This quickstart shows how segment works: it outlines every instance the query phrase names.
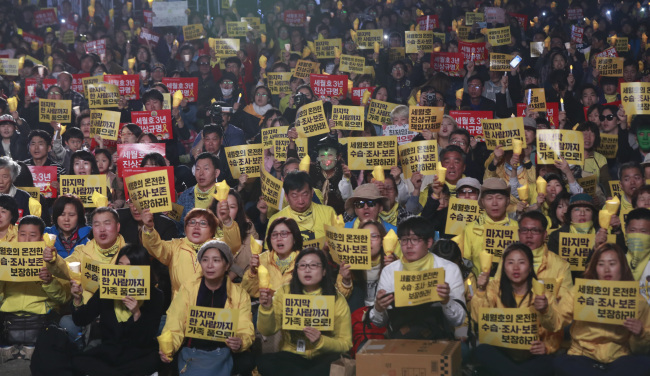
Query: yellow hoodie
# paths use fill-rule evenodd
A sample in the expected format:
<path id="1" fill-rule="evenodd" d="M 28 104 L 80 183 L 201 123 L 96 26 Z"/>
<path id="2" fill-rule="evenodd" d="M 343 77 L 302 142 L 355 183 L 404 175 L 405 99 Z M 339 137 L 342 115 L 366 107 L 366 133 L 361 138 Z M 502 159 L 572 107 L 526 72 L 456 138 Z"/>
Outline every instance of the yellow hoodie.
<path id="1" fill-rule="evenodd" d="M 283 285 L 288 284 L 291 280 L 295 264 L 295 256 L 298 254 L 295 252 L 294 258 L 287 270 L 283 273 L 274 261 L 275 251 L 266 251 L 259 255 L 259 263 L 267 268 L 269 272 L 270 284 L 269 288 L 277 292 Z M 245 273 L 242 281 L 241 286 L 252 298 L 259 298 L 259 281 L 257 273 L 253 274 L 249 268 Z"/>
<path id="2" fill-rule="evenodd" d="M 487 214 L 484 213 L 479 215 L 478 219 L 465 227 L 462 238 L 463 242 L 461 248 L 463 251 L 463 257 L 472 261 L 474 265 L 473 268 L 474 275 L 479 275 L 481 271 L 480 254 L 484 247 L 485 241 L 484 236 L 485 228 L 485 224 L 501 225 L 518 227 L 518 223 L 515 221 L 507 217 L 503 220 L 495 222 L 488 217 Z"/>
<path id="3" fill-rule="evenodd" d="M 42 315 L 47 314 L 50 310 L 55 309 L 67 302 L 71 298 L 69 282 L 54 278 L 51 283 L 44 285 L 42 281 L 34 282 L 8 282 L 0 281 L 0 312 L 13 313 L 25 313 Z"/>

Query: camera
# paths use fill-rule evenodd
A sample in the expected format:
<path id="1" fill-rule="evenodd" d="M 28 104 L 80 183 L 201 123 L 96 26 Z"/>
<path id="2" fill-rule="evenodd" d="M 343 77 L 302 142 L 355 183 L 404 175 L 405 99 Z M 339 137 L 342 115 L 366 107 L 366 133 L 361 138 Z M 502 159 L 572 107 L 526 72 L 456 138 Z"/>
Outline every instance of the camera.
<path id="1" fill-rule="evenodd" d="M 294 101 L 296 108 L 299 108 L 304 105 L 310 103 L 309 99 L 308 99 L 307 95 L 301 92 L 299 92 L 294 95 Z"/>
<path id="2" fill-rule="evenodd" d="M 209 110 L 209 114 L 211 119 L 211 122 L 220 126 L 223 126 L 223 122 L 222 115 L 223 110 L 222 106 L 216 103 L 216 102 L 211 105 L 211 106 Z"/>
<path id="3" fill-rule="evenodd" d="M 426 103 L 426 106 L 435 106 L 437 101 L 436 95 L 435 92 L 430 92 L 422 94 Z"/>

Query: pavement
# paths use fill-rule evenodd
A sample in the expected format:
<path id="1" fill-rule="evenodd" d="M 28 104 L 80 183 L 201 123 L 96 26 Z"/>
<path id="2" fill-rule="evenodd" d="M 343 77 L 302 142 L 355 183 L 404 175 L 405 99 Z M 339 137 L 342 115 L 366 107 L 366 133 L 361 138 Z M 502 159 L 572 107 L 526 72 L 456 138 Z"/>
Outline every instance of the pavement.
<path id="1" fill-rule="evenodd" d="M 0 375 L 15 376 L 32 376 L 29 368 L 30 362 L 29 360 L 19 359 L 15 359 L 7 362 L 3 364 L 0 364 Z"/>

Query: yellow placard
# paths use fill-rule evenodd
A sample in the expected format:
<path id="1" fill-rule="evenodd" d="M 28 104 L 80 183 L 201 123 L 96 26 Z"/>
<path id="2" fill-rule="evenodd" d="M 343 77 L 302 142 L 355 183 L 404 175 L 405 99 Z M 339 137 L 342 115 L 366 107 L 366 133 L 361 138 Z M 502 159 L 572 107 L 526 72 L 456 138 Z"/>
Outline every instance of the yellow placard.
<path id="1" fill-rule="evenodd" d="M 246 22 L 248 25 L 249 29 L 256 30 L 258 31 L 261 30 L 261 21 L 260 17 L 241 17 L 240 20 L 242 22 Z"/>
<path id="2" fill-rule="evenodd" d="M 120 112 L 104 110 L 90 110 L 90 116 L 91 120 L 90 125 L 90 137 L 92 138 L 97 135 L 101 136 L 105 140 L 111 140 L 116 141 L 118 138 L 119 127 L 121 115 Z"/>
<path id="3" fill-rule="evenodd" d="M 176 203 L 172 203 L 172 210 L 168 212 L 167 213 L 166 215 L 171 219 L 177 222 L 181 222 L 182 220 L 182 214 L 185 208 L 181 205 Z"/>
<path id="4" fill-rule="evenodd" d="M 292 294 L 288 294 L 283 296 L 283 307 L 282 330 L 302 330 L 306 327 L 312 327 L 322 331 L 330 331 L 334 329 L 335 303 L 335 296 L 314 295 Z"/>
<path id="5" fill-rule="evenodd" d="M 273 146 L 273 154 L 275 159 L 282 162 L 286 161 L 287 157 L 287 148 L 290 142 L 289 137 L 285 138 L 276 138 L 272 140 Z"/>
<path id="6" fill-rule="evenodd" d="M 103 82 L 96 84 L 88 84 L 88 101 L 90 109 L 99 108 L 117 107 L 120 96 L 119 87 L 115 85 Z"/>
<path id="7" fill-rule="evenodd" d="M 256 177 L 260 177 L 260 166 L 263 160 L 263 151 L 262 144 L 253 144 L 251 145 L 246 145 L 230 147 L 225 147 L 226 156 L 230 170 L 234 179 L 238 179 L 242 174 L 246 174 L 249 178 Z"/>
<path id="8" fill-rule="evenodd" d="M 495 150 L 498 145 L 501 145 L 503 150 L 512 150 L 513 146 L 512 143 L 513 139 L 519 139 L 523 142 L 525 142 L 523 118 L 516 118 L 494 119 L 493 120 L 481 119 L 481 123 L 486 142 L 486 145 L 489 150 Z"/>
<path id="9" fill-rule="evenodd" d="M 323 245 L 326 244 L 327 240 L 325 237 L 321 237 L 321 238 L 309 240 L 304 240 L 303 238 L 303 249 L 310 248 L 314 248 L 323 249 Z"/>
<path id="10" fill-rule="evenodd" d="M 371 170 L 376 166 L 382 166 L 388 169 L 397 165 L 397 136 L 377 136 L 368 138 L 364 137 L 348 137 L 348 167 L 352 170 Z"/>
<path id="11" fill-rule="evenodd" d="M 15 76 L 19 76 L 19 59 L 0 58 L 0 75 Z"/>
<path id="12" fill-rule="evenodd" d="M 291 94 L 290 81 L 292 75 L 291 72 L 268 72 L 267 75 L 267 83 L 270 90 L 273 95 L 278 95 L 282 93 Z"/>
<path id="13" fill-rule="evenodd" d="M 44 266 L 43 255 L 44 242 L 2 242 L 0 245 L 0 281 L 23 282 L 33 282 L 40 281 L 39 275 L 40 269 Z"/>
<path id="14" fill-rule="evenodd" d="M 71 123 L 71 106 L 72 108 L 71 100 L 61 100 L 39 99 L 39 122 L 49 123 L 53 121 L 61 123 Z"/>
<path id="15" fill-rule="evenodd" d="M 575 280 L 574 293 L 574 312 L 573 316 L 574 320 L 590 322 L 622 325 L 625 320 L 629 318 L 638 318 L 638 311 L 637 298 L 639 295 L 639 281 L 618 281 L 596 280 L 578 278 Z"/>
<path id="16" fill-rule="evenodd" d="M 309 79 L 311 74 L 316 72 L 316 74 L 320 73 L 319 68 L 320 70 L 320 63 L 307 60 L 298 60 L 296 64 L 294 72 L 293 71 L 293 76 L 307 80 Z"/>
<path id="17" fill-rule="evenodd" d="M 405 31 L 405 43 L 406 53 L 416 53 L 420 50 L 426 53 L 430 53 L 433 52 L 433 42 L 434 36 L 433 31 Z"/>
<path id="18" fill-rule="evenodd" d="M 483 13 L 471 12 L 466 12 L 465 19 L 465 25 L 470 27 L 474 25 L 474 23 L 479 22 L 485 22 L 485 14 Z"/>
<path id="19" fill-rule="evenodd" d="M 601 139 L 600 144 L 597 149 L 597 152 L 600 153 L 608 159 L 612 159 L 616 158 L 617 153 L 618 149 L 618 135 L 616 134 L 613 135 L 609 134 L 601 133 L 600 136 Z"/>
<path id="20" fill-rule="evenodd" d="M 620 57 L 597 57 L 596 62 L 597 68 L 601 76 L 618 77 L 623 77 L 624 58 Z"/>
<path id="21" fill-rule="evenodd" d="M 492 225 L 485 223 L 483 249 L 492 255 L 493 262 L 498 262 L 501 258 L 503 252 L 508 245 L 519 240 L 518 233 L 518 227 L 512 226 Z"/>
<path id="22" fill-rule="evenodd" d="M 329 125 L 324 113 L 323 102 L 320 100 L 301 106 L 298 110 L 295 123 L 297 131 L 300 137 L 309 137 L 329 133 Z"/>
<path id="23" fill-rule="evenodd" d="M 506 27 L 487 29 L 487 41 L 493 46 L 509 45 L 511 42 L 511 36 L 510 27 L 506 25 Z"/>
<path id="24" fill-rule="evenodd" d="M 372 123 L 377 125 L 390 124 L 392 123 L 390 116 L 391 111 L 398 106 L 398 104 L 376 100 L 374 98 L 370 103 L 367 116 L 367 120 Z"/>
<path id="25" fill-rule="evenodd" d="M 561 155 L 570 164 L 584 165 L 584 142 L 582 132 L 569 130 L 548 130 L 544 129 L 536 132 L 538 164 L 553 164 L 555 160 L 559 160 Z"/>
<path id="26" fill-rule="evenodd" d="M 338 264 L 345 263 L 350 265 L 351 270 L 371 270 L 371 241 L 369 229 L 353 229 L 341 228 L 325 224 L 325 229 L 327 242 L 332 259 Z"/>
<path id="27" fill-rule="evenodd" d="M 370 30 L 357 30 L 357 44 L 359 47 L 359 49 L 374 49 L 374 43 L 377 42 L 381 45 L 383 45 L 383 29 L 374 29 Z"/>
<path id="28" fill-rule="evenodd" d="M 442 43 L 446 43 L 446 35 L 445 33 L 435 32 L 434 30 L 433 35 L 434 33 L 434 39 L 437 38 L 439 38 L 440 39 Z"/>
<path id="29" fill-rule="evenodd" d="M 541 42 L 531 42 L 530 45 L 530 55 L 532 58 L 536 57 L 540 57 L 543 53 L 544 47 L 544 43 L 543 41 Z"/>
<path id="30" fill-rule="evenodd" d="M 340 38 L 335 39 L 318 39 L 313 41 L 316 51 L 315 52 L 317 59 L 335 59 L 335 47 L 341 50 L 342 46 L 342 42 Z"/>
<path id="31" fill-rule="evenodd" d="M 200 39 L 204 37 L 205 32 L 202 24 L 193 24 L 189 25 L 186 25 L 182 27 L 183 31 L 184 40 L 189 40 Z"/>
<path id="32" fill-rule="evenodd" d="M 650 83 L 640 82 L 635 82 L 631 83 L 620 83 L 621 91 L 621 99 L 627 116 L 634 115 L 645 115 L 650 114 L 650 103 L 647 99 L 650 92 Z"/>
<path id="33" fill-rule="evenodd" d="M 122 265 L 102 264 L 100 267 L 100 298 L 105 299 L 122 299 L 128 296 L 138 300 L 150 300 L 150 266 L 146 265 Z"/>
<path id="34" fill-rule="evenodd" d="M 28 193 L 30 194 L 30 196 L 36 200 L 40 201 L 40 188 L 38 187 L 16 187 L 19 189 L 23 190 Z"/>
<path id="35" fill-rule="evenodd" d="M 81 283 L 84 290 L 93 293 L 95 293 L 99 287 L 100 270 L 102 263 L 98 261 L 92 259 L 88 257 L 84 257 L 81 266 Z"/>
<path id="36" fill-rule="evenodd" d="M 235 337 L 238 330 L 239 310 L 235 309 L 228 309 L 212 308 L 200 306 L 191 306 L 187 317 L 185 333 L 185 337 L 201 339 L 213 341 L 224 342 L 231 337 Z"/>
<path id="37" fill-rule="evenodd" d="M 629 41 L 628 37 L 619 37 L 616 36 L 612 37 L 608 37 L 607 40 L 607 44 L 611 46 L 614 46 L 616 51 L 619 53 L 624 52 L 628 52 L 629 50 Z"/>
<path id="38" fill-rule="evenodd" d="M 435 175 L 438 158 L 438 148 L 436 140 L 425 140 L 423 141 L 410 142 L 398 146 L 399 156 L 405 178 L 409 180 L 414 172 L 419 172 L 423 175 Z"/>
<path id="39" fill-rule="evenodd" d="M 470 33 L 472 27 L 470 26 L 458 26 L 456 31 L 458 36 L 459 40 L 467 42 L 469 37 L 469 33 Z"/>
<path id="40" fill-rule="evenodd" d="M 588 258 L 595 245 L 595 234 L 589 234 L 567 233 L 561 232 L 559 238 L 559 248 L 558 253 L 564 260 L 568 262 L 572 271 L 584 271 L 586 268 Z"/>
<path id="41" fill-rule="evenodd" d="M 497 53 L 489 53 L 489 70 L 497 72 L 509 72 L 511 69 L 510 62 L 513 58 L 513 55 Z"/>
<path id="42" fill-rule="evenodd" d="M 454 196 L 450 198 L 445 229 L 445 233 L 450 234 L 458 235 L 462 233 L 465 226 L 478 218 L 480 210 L 478 203 L 479 202 L 475 200 L 461 199 Z"/>
<path id="43" fill-rule="evenodd" d="M 577 181 L 584 191 L 592 197 L 595 197 L 598 184 L 598 176 L 594 175 L 593 175 L 577 179 Z"/>
<path id="44" fill-rule="evenodd" d="M 263 168 L 261 168 L 261 174 L 260 179 L 262 196 L 267 205 L 279 211 L 280 203 L 280 199 L 283 185 L 282 181 L 274 177 Z"/>
<path id="45" fill-rule="evenodd" d="M 249 27 L 248 23 L 246 22 L 227 21 L 226 23 L 227 33 L 230 38 L 245 37 Z"/>
<path id="46" fill-rule="evenodd" d="M 101 76 L 91 76 L 82 78 L 82 83 L 84 90 L 84 95 L 87 99 L 89 96 L 88 86 L 92 84 L 99 84 L 100 82 L 104 82 L 104 78 L 103 75 L 99 75 Z"/>
<path id="47" fill-rule="evenodd" d="M 389 63 L 391 63 L 395 61 L 402 60 L 405 58 L 405 47 L 391 47 L 388 52 L 389 52 Z M 343 71 L 341 68 L 339 69 Z M 355 73 L 357 72 L 353 72 L 351 73 Z"/>
<path id="48" fill-rule="evenodd" d="M 610 191 L 612 195 L 612 197 L 617 196 L 622 197 L 623 193 L 622 188 L 620 182 L 620 180 L 610 180 L 609 183 Z"/>
<path id="49" fill-rule="evenodd" d="M 75 38 L 75 34 L 74 30 L 66 30 L 64 33 L 62 40 L 62 43 L 66 45 L 73 44 L 74 44 Z"/>
<path id="50" fill-rule="evenodd" d="M 340 62 L 339 69 L 342 72 L 358 74 L 363 74 L 365 65 L 365 58 L 360 56 L 347 55 L 343 54 L 340 58 Z"/>
<path id="51" fill-rule="evenodd" d="M 233 56 L 237 56 L 237 53 L 240 49 L 240 40 L 236 38 L 225 38 L 221 39 L 209 38 L 209 45 L 215 52 L 215 56 L 220 58 L 224 58 Z"/>
<path id="52" fill-rule="evenodd" d="M 444 107 L 413 106 L 409 106 L 409 130 L 418 132 L 429 129 L 433 132 L 438 132 L 441 126 L 441 122 L 444 114 Z"/>
<path id="53" fill-rule="evenodd" d="M 524 99 L 527 105 L 531 110 L 540 112 L 542 111 L 546 111 L 546 107 L 545 88 L 537 88 L 535 89 L 531 89 L 525 90 L 525 95 Z"/>
<path id="54" fill-rule="evenodd" d="M 545 287 L 545 291 L 551 293 L 549 294 L 553 295 L 557 296 L 561 287 L 561 280 L 552 278 L 545 277 L 544 276 L 543 281 Z M 542 282 L 541 279 L 540 282 Z"/>
<path id="55" fill-rule="evenodd" d="M 538 313 L 533 307 L 513 308 L 495 308 L 479 307 L 479 340 L 483 344 L 514 349 L 529 350 L 533 342 L 539 340 L 539 330 Z"/>
<path id="56" fill-rule="evenodd" d="M 364 107 L 358 106 L 352 106 L 334 105 L 332 108 L 332 119 L 335 123 L 335 129 L 350 130 L 356 130 L 363 131 L 364 127 L 364 120 L 365 118 Z"/>
<path id="57" fill-rule="evenodd" d="M 272 148 L 273 146 L 273 140 L 277 138 L 288 138 L 287 134 L 289 126 L 281 126 L 275 127 L 265 128 L 261 129 L 261 137 L 262 141 L 263 149 Z"/>
<path id="58" fill-rule="evenodd" d="M 162 110 L 169 109 L 171 110 L 172 102 L 171 97 L 171 93 L 162 93 L 163 97 L 163 103 Z"/>
<path id="59" fill-rule="evenodd" d="M 166 170 L 154 171 L 132 175 L 124 178 L 130 199 L 134 202 L 140 212 L 145 209 L 150 209 L 151 213 L 167 212 L 172 210 L 172 205 L 171 193 L 169 190 L 170 183 L 168 180 L 168 174 Z"/>
<path id="60" fill-rule="evenodd" d="M 62 175 L 60 178 L 60 195 L 69 194 L 76 195 L 82 202 L 86 208 L 92 208 L 96 207 L 91 198 L 94 192 L 97 192 L 107 197 L 106 190 L 107 190 L 106 175 Z"/>
<path id="61" fill-rule="evenodd" d="M 394 271 L 395 292 L 395 307 L 409 307 L 427 303 L 435 302 L 443 300 L 439 296 L 436 288 L 439 283 L 445 283 L 445 268 L 434 268 L 421 271 Z"/>

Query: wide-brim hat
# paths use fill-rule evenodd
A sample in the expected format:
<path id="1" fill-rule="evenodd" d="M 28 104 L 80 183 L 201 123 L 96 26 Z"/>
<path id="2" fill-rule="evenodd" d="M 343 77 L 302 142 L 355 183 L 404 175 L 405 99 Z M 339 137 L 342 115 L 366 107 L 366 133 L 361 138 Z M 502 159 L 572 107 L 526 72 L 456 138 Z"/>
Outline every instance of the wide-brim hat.
<path id="1" fill-rule="evenodd" d="M 345 205 L 345 209 L 348 214 L 354 216 L 354 207 L 353 205 L 355 201 L 359 201 L 364 199 L 369 200 L 377 200 L 381 202 L 384 211 L 390 210 L 389 201 L 385 196 L 382 196 L 379 190 L 376 185 L 372 183 L 369 183 L 358 186 L 353 192 L 352 196 L 346 200 Z"/>
<path id="2" fill-rule="evenodd" d="M 481 187 L 481 197 L 485 194 L 492 193 L 502 193 L 508 197 L 510 197 L 510 189 L 511 189 L 510 185 L 506 183 L 503 179 L 499 178 L 489 178 L 484 180 L 483 184 Z"/>

